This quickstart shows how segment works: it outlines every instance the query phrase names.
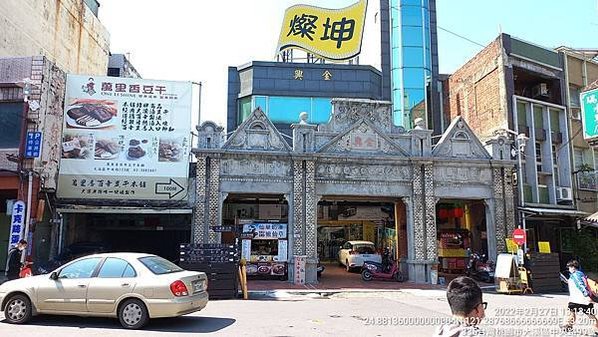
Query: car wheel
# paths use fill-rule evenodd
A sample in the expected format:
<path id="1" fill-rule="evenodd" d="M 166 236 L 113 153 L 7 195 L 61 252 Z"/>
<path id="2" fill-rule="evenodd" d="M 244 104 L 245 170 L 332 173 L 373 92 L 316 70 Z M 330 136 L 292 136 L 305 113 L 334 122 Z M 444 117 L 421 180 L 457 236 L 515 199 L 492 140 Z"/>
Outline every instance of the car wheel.
<path id="1" fill-rule="evenodd" d="M 4 309 L 5 318 L 8 323 L 15 324 L 23 324 L 27 322 L 31 319 L 32 315 L 32 307 L 31 302 L 27 296 L 18 294 L 9 298 Z"/>
<path id="2" fill-rule="evenodd" d="M 128 299 L 121 304 L 119 308 L 118 315 L 119 320 L 122 326 L 128 329 L 138 329 L 146 325 L 149 320 L 149 315 L 146 307 L 143 302 L 137 299 Z"/>

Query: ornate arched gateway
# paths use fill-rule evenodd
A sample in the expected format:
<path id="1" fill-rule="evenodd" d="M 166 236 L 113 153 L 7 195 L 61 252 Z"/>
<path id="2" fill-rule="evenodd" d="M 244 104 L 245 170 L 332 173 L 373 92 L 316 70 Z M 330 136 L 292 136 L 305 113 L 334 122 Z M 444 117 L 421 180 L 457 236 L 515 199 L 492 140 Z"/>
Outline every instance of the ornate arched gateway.
<path id="1" fill-rule="evenodd" d="M 292 147 L 258 107 L 227 140 L 222 129 L 211 122 L 205 122 L 198 128 L 199 146 L 194 152 L 197 159 L 196 201 L 192 234 L 194 243 L 220 243 L 222 234 L 210 228 L 222 224 L 223 205 L 230 195 L 276 195 L 286 202 L 288 209 L 288 263 L 293 266 L 295 256 L 306 256 L 306 282 L 316 282 L 318 205 L 321 200 L 347 197 L 392 200 L 405 214 L 394 217 L 403 219 L 403 228 L 398 228 L 398 254 L 403 268 L 409 275 L 409 279 L 418 282 L 430 282 L 430 272 L 438 263 L 438 250 L 437 204 L 443 200 L 478 200 L 486 223 L 487 250 L 490 258 L 505 250 L 505 236 L 515 227 L 512 176 L 514 162 L 510 160 L 510 142 L 503 135 L 489 140 L 484 147 L 461 117 L 453 121 L 436 145 L 432 145 L 431 131 L 418 126 L 408 132 L 392 125 L 391 102 L 345 99 L 333 99 L 333 115 L 328 123 L 316 126 L 306 123 L 306 115 L 293 127 Z M 289 279 L 293 279 L 291 267 Z"/>

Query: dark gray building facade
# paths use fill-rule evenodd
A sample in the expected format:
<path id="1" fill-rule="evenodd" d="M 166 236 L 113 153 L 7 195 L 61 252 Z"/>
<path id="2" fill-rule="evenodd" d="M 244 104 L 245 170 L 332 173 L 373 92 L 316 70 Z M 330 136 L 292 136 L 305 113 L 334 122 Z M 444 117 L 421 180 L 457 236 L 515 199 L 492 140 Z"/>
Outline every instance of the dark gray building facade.
<path id="1" fill-rule="evenodd" d="M 259 107 L 265 112 L 281 132 L 290 135 L 290 124 L 298 120 L 300 112 L 308 112 L 310 123 L 319 124 L 327 122 L 332 110 L 331 98 L 359 98 L 377 100 L 381 99 L 382 94 L 381 81 L 382 73 L 371 66 L 359 65 L 307 63 L 254 62 L 238 67 L 229 67 L 228 74 L 227 126 L 228 132 L 234 131 L 252 111 Z"/>

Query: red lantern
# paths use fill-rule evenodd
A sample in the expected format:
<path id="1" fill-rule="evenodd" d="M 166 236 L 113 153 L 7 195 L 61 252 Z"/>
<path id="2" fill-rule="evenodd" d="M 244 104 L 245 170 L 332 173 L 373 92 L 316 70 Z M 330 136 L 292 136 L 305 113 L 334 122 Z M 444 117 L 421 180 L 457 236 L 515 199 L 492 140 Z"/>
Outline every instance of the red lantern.
<path id="1" fill-rule="evenodd" d="M 463 208 L 455 208 L 453 211 L 454 216 L 455 218 L 459 218 L 463 217 L 464 213 L 464 212 Z"/>
<path id="2" fill-rule="evenodd" d="M 448 210 L 446 209 L 440 209 L 438 213 L 438 217 L 441 219 L 447 218 L 448 216 Z"/>

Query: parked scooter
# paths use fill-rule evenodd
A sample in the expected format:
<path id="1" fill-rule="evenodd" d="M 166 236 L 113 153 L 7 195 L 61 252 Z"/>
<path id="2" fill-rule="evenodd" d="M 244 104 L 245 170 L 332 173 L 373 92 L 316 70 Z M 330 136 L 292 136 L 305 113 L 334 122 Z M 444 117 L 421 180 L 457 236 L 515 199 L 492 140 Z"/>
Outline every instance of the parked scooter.
<path id="1" fill-rule="evenodd" d="M 470 255 L 466 271 L 467 276 L 471 277 L 479 281 L 490 283 L 494 282 L 494 264 L 492 261 L 488 261 L 485 254 L 480 255 L 473 251 Z"/>
<path id="2" fill-rule="evenodd" d="M 385 249 L 383 257 L 383 263 L 380 263 L 372 261 L 364 261 L 361 274 L 364 281 L 370 281 L 374 279 L 387 280 L 393 280 L 398 282 L 402 282 L 406 281 L 406 277 L 400 272 L 399 268 L 398 261 L 391 261 L 390 256 L 390 251 L 387 249 Z"/>

